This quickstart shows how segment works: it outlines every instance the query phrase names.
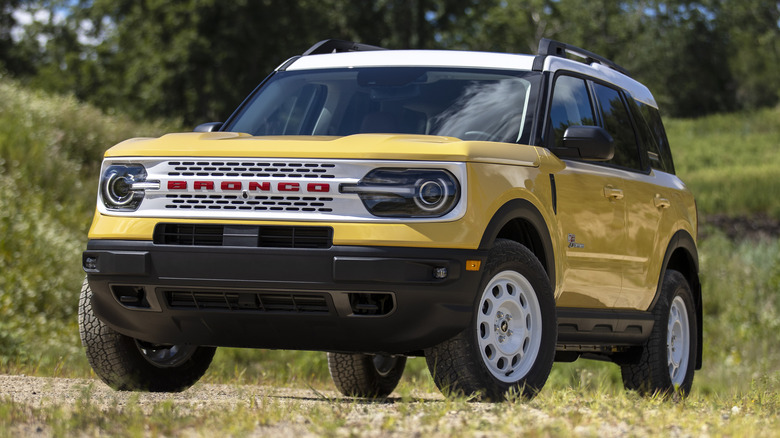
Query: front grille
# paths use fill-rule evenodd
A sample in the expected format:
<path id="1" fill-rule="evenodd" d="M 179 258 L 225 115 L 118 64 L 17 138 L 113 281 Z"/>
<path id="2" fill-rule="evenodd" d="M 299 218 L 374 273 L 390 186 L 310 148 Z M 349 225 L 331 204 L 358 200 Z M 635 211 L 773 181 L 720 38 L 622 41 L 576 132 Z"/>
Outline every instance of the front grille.
<path id="1" fill-rule="evenodd" d="M 329 205 L 334 199 L 330 197 L 272 196 L 258 196 L 246 197 L 234 195 L 210 194 L 167 194 L 165 208 L 170 209 L 222 210 L 262 211 L 275 212 L 315 212 L 328 213 L 334 211 Z"/>
<path id="2" fill-rule="evenodd" d="M 245 311 L 276 313 L 330 313 L 326 294 L 316 294 L 265 292 L 213 291 L 167 290 L 163 292 L 168 306 L 175 309 Z"/>
<path id="3" fill-rule="evenodd" d="M 332 228 L 328 227 L 306 226 L 268 226 L 234 225 L 188 224 L 180 224 L 160 223 L 155 227 L 153 242 L 159 245 L 202 246 L 235 246 L 250 247 L 283 248 L 326 249 L 332 247 Z"/>
<path id="4" fill-rule="evenodd" d="M 332 163 L 300 162 L 272 161 L 222 161 L 169 161 L 167 164 L 172 170 L 167 173 L 168 176 L 197 176 L 220 177 L 266 177 L 283 178 L 287 177 L 298 178 L 336 178 L 332 171 L 336 166 Z"/>

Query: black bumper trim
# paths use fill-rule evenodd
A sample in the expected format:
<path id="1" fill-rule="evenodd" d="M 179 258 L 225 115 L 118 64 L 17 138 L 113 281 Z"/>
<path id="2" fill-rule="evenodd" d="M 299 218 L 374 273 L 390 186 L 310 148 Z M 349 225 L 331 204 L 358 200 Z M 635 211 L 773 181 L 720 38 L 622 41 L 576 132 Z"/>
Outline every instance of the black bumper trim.
<path id="1" fill-rule="evenodd" d="M 128 336 L 156 343 L 355 352 L 379 352 L 401 354 L 428 348 L 453 336 L 469 325 L 482 272 L 465 271 L 466 260 L 486 260 L 486 252 L 475 250 L 379 247 L 336 246 L 326 249 L 306 249 L 155 245 L 150 242 L 111 240 L 91 240 L 84 254 L 85 269 L 93 294 L 93 308 L 97 316 L 114 329 Z M 125 290 L 142 290 L 151 308 L 143 309 L 123 304 L 111 290 L 121 284 Z M 94 267 L 86 268 L 89 259 Z"/>

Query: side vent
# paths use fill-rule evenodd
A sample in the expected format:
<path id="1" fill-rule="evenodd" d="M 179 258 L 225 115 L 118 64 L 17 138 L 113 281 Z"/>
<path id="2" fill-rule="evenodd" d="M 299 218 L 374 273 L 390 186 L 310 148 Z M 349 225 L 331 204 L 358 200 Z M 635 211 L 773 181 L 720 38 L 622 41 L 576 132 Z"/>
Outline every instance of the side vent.
<path id="1" fill-rule="evenodd" d="M 349 302 L 353 315 L 358 316 L 382 316 L 387 315 L 394 310 L 395 304 L 392 294 L 386 293 L 349 293 Z"/>
<path id="2" fill-rule="evenodd" d="M 150 309 L 151 307 L 146 297 L 145 289 L 141 286 L 119 285 L 112 285 L 110 288 L 114 296 L 121 305 L 128 308 L 141 309 Z"/>

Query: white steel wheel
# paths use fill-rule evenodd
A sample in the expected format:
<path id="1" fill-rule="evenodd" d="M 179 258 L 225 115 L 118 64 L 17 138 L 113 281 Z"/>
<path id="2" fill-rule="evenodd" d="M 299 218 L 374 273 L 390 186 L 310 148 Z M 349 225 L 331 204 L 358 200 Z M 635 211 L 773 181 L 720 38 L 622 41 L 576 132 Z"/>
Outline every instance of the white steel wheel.
<path id="1" fill-rule="evenodd" d="M 542 316 L 538 300 L 531 284 L 524 276 L 514 271 L 503 271 L 494 276 L 483 292 L 477 317 L 477 336 L 479 347 L 484 364 L 494 377 L 503 382 L 514 382 L 526 375 L 534 364 L 540 347 L 542 331 Z"/>
<path id="2" fill-rule="evenodd" d="M 690 322 L 688 318 L 688 311 L 685 303 L 681 296 L 676 296 L 671 304 L 669 313 L 667 337 L 667 355 L 669 372 L 672 384 L 679 387 L 685 379 L 690 356 L 691 338 Z"/>
<path id="3" fill-rule="evenodd" d="M 434 381 L 445 395 L 462 395 L 490 401 L 502 401 L 511 393 L 530 399 L 542 389 L 549 375 L 553 362 L 557 337 L 557 317 L 552 288 L 546 273 L 538 258 L 526 247 L 517 242 L 498 238 L 489 253 L 479 289 L 475 290 L 473 314 L 469 325 L 454 337 L 425 350 L 425 358 Z"/>
<path id="4" fill-rule="evenodd" d="M 644 395 L 660 394 L 665 396 L 676 393 L 685 396 L 691 391 L 695 371 L 698 351 L 699 327 L 697 319 L 696 303 L 687 280 L 681 273 L 670 269 L 665 272 L 659 297 L 653 310 L 654 322 L 653 328 L 645 344 L 640 347 L 635 358 L 621 364 L 622 380 L 626 389 L 635 390 Z"/>

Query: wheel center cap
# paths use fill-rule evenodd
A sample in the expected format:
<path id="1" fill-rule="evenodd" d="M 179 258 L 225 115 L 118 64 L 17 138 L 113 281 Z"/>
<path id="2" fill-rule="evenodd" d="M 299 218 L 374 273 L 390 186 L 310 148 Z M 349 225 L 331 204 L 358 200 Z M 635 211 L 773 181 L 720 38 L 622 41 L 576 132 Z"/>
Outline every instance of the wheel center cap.
<path id="1" fill-rule="evenodd" d="M 506 333 L 509 327 L 508 328 L 508 323 L 506 320 L 502 320 L 500 324 L 500 330 L 505 333 Z"/>

